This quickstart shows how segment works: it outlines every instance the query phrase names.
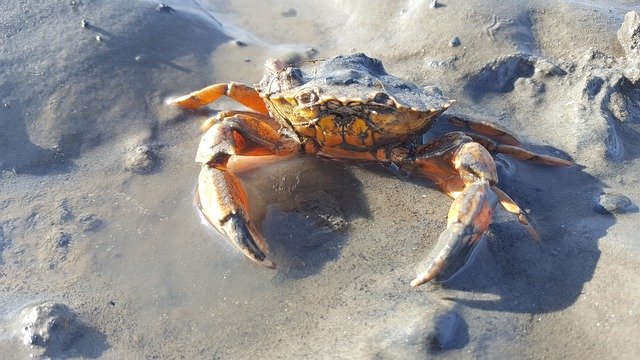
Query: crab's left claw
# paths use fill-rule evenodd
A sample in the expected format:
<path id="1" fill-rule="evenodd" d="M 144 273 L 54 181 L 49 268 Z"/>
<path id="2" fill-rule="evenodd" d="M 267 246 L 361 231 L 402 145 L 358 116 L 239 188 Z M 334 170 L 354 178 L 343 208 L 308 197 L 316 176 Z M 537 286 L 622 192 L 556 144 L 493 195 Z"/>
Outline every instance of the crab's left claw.
<path id="1" fill-rule="evenodd" d="M 497 174 L 495 163 L 487 149 L 475 142 L 470 142 L 470 138 L 461 133 L 448 133 L 443 142 L 437 141 L 418 150 L 418 155 L 415 159 L 420 174 L 434 181 L 446 193 L 455 199 L 448 213 L 447 229 L 440 235 L 437 245 L 430 254 L 418 267 L 418 275 L 410 284 L 415 287 L 435 279 L 442 281 L 447 279 L 464 266 L 473 249 L 490 225 L 493 212 L 499 200 L 492 187 L 497 181 Z"/>
<path id="2" fill-rule="evenodd" d="M 257 263 L 269 268 L 276 268 L 275 263 L 268 259 L 268 247 L 264 239 L 250 219 L 246 194 L 238 178 L 228 171 L 203 166 L 200 173 L 196 198 L 197 203 L 204 218 L 228 239 L 232 245 L 247 257 Z"/>
<path id="3" fill-rule="evenodd" d="M 447 228 L 440 236 L 436 246 L 431 253 L 419 266 L 419 274 L 410 284 L 415 287 L 435 279 L 446 280 L 464 265 L 475 246 L 491 223 L 492 214 L 498 200 L 488 181 L 483 180 L 469 185 L 464 190 L 454 201 L 449 211 Z"/>
<path id="4" fill-rule="evenodd" d="M 268 245 L 250 216 L 249 203 L 246 192 L 239 178 L 228 167 L 229 159 L 237 155 L 244 156 L 265 156 L 269 155 L 286 156 L 299 152 L 299 143 L 283 134 L 280 134 L 266 122 L 263 115 L 244 112 L 228 112 L 229 116 L 212 125 L 202 137 L 195 160 L 202 165 L 198 181 L 197 200 L 199 208 L 207 221 L 226 237 L 232 245 L 250 259 L 259 264 L 274 269 L 275 265 L 268 257 Z"/>

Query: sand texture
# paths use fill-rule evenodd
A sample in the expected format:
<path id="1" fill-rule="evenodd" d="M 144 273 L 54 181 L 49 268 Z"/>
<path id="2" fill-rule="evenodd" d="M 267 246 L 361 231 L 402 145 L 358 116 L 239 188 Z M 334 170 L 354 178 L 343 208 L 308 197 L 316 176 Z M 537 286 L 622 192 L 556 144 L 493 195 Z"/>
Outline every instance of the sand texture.
<path id="1" fill-rule="evenodd" d="M 0 1 L 0 319 L 0 358 L 211 359 L 542 359 L 640 359 L 640 236 L 640 26 L 638 1 L 510 1 L 490 0 L 322 1 L 185 0 L 159 1 Z M 518 134 L 528 149 L 574 161 L 573 168 L 544 167 L 497 156 L 501 188 L 520 204 L 542 237 L 536 245 L 512 215 L 500 210 L 465 268 L 446 283 L 410 288 L 417 264 L 430 252 L 444 226 L 451 200 L 426 181 L 407 178 L 377 164 L 353 165 L 301 156 L 249 169 L 238 168 L 278 269 L 266 269 L 249 263 L 216 232 L 202 225 L 193 201 L 199 166 L 193 161 L 200 138 L 199 124 L 220 109 L 243 109 L 229 100 L 218 101 L 205 111 L 184 111 L 168 105 L 165 100 L 219 82 L 233 81 L 256 84 L 262 76 L 267 58 L 300 62 L 360 52 L 381 60 L 388 72 L 424 87 L 438 87 L 446 97 L 457 101 L 446 113 L 495 122 Z M 431 138 L 451 129 L 439 124 L 427 136 Z"/>

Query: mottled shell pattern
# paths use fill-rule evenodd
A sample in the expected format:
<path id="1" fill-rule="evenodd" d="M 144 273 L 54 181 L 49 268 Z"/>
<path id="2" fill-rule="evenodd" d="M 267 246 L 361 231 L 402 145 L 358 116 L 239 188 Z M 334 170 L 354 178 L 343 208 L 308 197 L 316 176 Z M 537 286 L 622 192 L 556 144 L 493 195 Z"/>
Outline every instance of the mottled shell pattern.
<path id="1" fill-rule="evenodd" d="M 362 53 L 346 56 L 338 56 L 322 61 L 310 62 L 306 73 L 297 67 L 287 66 L 281 61 L 275 60 L 267 64 L 267 73 L 256 87 L 271 114 L 287 131 L 300 140 L 311 138 L 316 140 L 320 146 L 339 148 L 352 151 L 367 151 L 384 144 L 405 141 L 428 130 L 435 118 L 448 108 L 451 103 L 437 89 L 427 92 L 412 83 L 388 74 L 379 60 L 370 58 Z"/>

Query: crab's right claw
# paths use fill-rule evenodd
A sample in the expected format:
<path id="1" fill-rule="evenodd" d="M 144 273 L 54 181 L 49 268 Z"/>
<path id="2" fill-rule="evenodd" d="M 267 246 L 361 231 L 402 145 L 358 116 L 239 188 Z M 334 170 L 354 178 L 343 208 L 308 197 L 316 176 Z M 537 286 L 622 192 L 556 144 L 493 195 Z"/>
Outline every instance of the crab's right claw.
<path id="1" fill-rule="evenodd" d="M 488 181 L 482 180 L 468 185 L 464 190 L 454 201 L 449 211 L 447 227 L 440 236 L 437 244 L 430 254 L 419 266 L 419 273 L 409 285 L 416 287 L 432 280 L 443 281 L 447 279 L 464 266 L 471 252 L 491 223 L 492 214 L 498 200 Z"/>
<path id="2" fill-rule="evenodd" d="M 232 245 L 250 259 L 263 266 L 270 268 L 275 268 L 276 264 L 267 258 L 268 250 L 266 242 L 249 217 L 247 195 L 239 180 L 235 175 L 228 171 L 207 166 L 203 166 L 199 178 L 196 199 L 204 218 L 228 239 Z"/>

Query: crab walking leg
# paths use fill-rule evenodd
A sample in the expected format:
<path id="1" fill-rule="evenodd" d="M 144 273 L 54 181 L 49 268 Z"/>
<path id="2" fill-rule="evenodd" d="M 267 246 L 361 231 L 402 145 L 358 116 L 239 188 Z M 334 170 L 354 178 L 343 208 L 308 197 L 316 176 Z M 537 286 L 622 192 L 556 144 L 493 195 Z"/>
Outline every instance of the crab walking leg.
<path id="1" fill-rule="evenodd" d="M 515 215 L 519 221 L 525 228 L 532 239 L 537 242 L 541 239 L 533 226 L 529 222 L 524 213 L 514 200 L 510 198 L 508 194 L 507 194 L 496 186 L 493 186 L 492 188 L 503 208 L 509 212 Z"/>
<path id="2" fill-rule="evenodd" d="M 237 176 L 227 168 L 228 160 L 235 155 L 263 156 L 268 155 L 287 156 L 299 151 L 300 145 L 297 141 L 279 134 L 273 128 L 256 118 L 246 114 L 236 114 L 212 126 L 202 138 L 195 161 L 203 164 L 198 183 L 197 197 L 200 209 L 205 218 L 224 235 L 240 251 L 251 260 L 264 266 L 273 268 L 275 264 L 268 259 L 268 248 L 266 243 L 250 217 L 249 205 L 245 190 Z"/>
<path id="3" fill-rule="evenodd" d="M 447 118 L 449 123 L 455 126 L 472 130 L 477 132 L 483 135 L 492 137 L 498 139 L 502 143 L 514 146 L 522 146 L 521 142 L 516 135 L 512 134 L 509 130 L 499 125 L 486 121 L 472 120 L 455 116 L 451 116 Z"/>
<path id="4" fill-rule="evenodd" d="M 572 166 L 574 162 L 559 158 L 535 153 L 527 150 L 520 146 L 505 145 L 496 142 L 487 137 L 478 134 L 466 133 L 464 133 L 475 141 L 481 144 L 492 153 L 502 153 L 523 161 L 529 161 L 550 166 Z"/>
<path id="5" fill-rule="evenodd" d="M 262 99 L 253 87 L 239 83 L 232 82 L 228 83 L 221 83 L 212 85 L 173 100 L 170 102 L 184 108 L 191 109 L 196 109 L 204 106 L 216 100 L 222 96 L 226 96 L 238 102 L 255 111 L 264 115 L 269 115 L 268 111 Z"/>
<path id="6" fill-rule="evenodd" d="M 233 117 L 235 115 L 243 115 L 251 117 L 261 121 L 269 125 L 275 129 L 279 129 L 281 126 L 277 121 L 269 116 L 254 112 L 247 111 L 225 110 L 219 112 L 214 116 L 204 121 L 200 128 L 201 131 L 205 132 L 215 124 L 218 123 L 227 118 Z"/>
<path id="7" fill-rule="evenodd" d="M 447 227 L 440 236 L 436 246 L 429 256 L 419 266 L 420 272 L 411 283 L 411 286 L 418 286 L 434 279 L 446 269 L 456 271 L 463 266 L 467 257 L 490 225 L 494 209 L 499 199 L 491 188 L 497 181 L 497 174 L 494 162 L 489 152 L 480 144 L 473 142 L 460 143 L 452 148 L 450 152 L 440 153 L 435 157 L 430 154 L 418 155 L 415 161 L 417 166 L 425 171 L 419 173 L 434 181 L 444 191 L 454 199 L 448 214 Z M 450 171 L 442 171 L 436 176 L 432 170 L 436 166 L 446 166 L 451 167 Z M 456 138 L 457 134 L 452 134 L 454 140 L 458 141 L 471 140 L 462 135 Z"/>

